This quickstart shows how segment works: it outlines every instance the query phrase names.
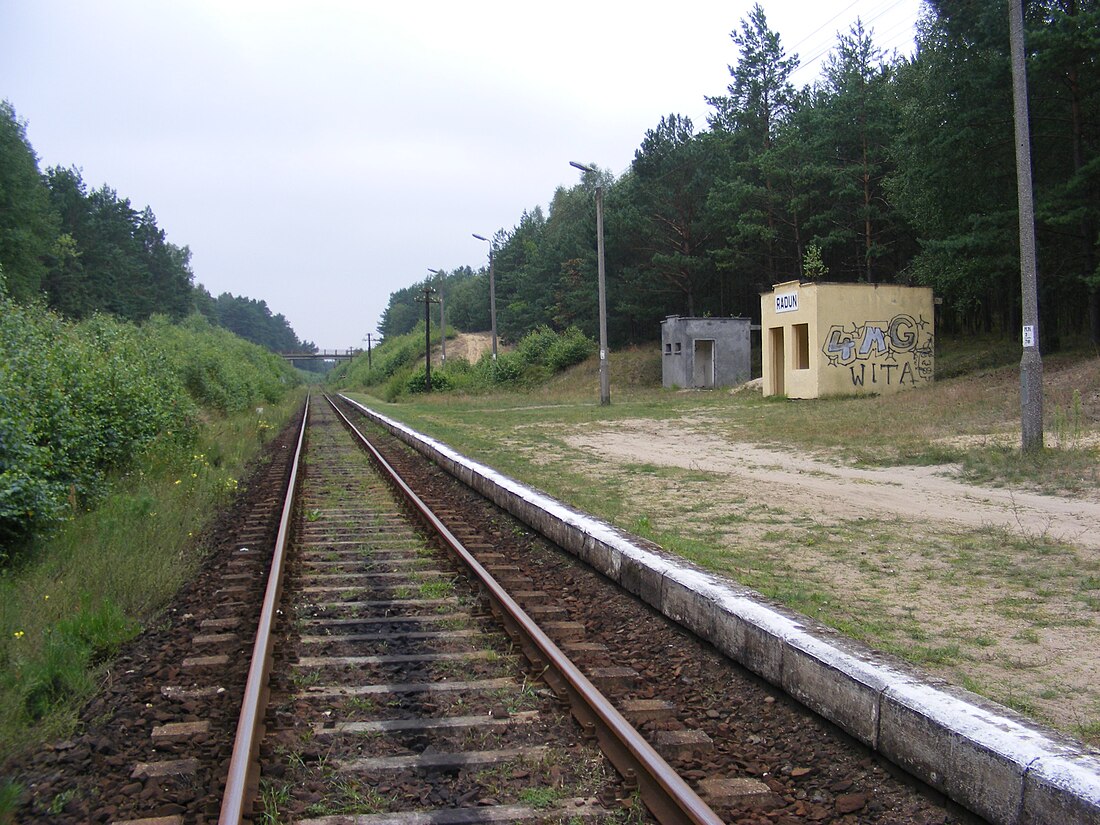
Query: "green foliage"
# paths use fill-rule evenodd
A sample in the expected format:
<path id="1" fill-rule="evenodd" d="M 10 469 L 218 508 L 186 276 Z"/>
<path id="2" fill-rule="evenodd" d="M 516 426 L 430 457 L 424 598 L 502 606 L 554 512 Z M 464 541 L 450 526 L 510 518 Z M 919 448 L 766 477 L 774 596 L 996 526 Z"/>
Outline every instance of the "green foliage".
<path id="1" fill-rule="evenodd" d="M 213 299 L 200 286 L 196 291 L 203 294 L 207 300 L 196 302 L 200 313 L 213 323 L 230 331 L 239 337 L 275 352 L 317 352 L 317 347 L 311 342 L 300 341 L 282 313 L 273 315 L 265 301 L 224 293 Z"/>
<path id="2" fill-rule="evenodd" d="M 515 351 L 522 361 L 529 364 L 545 364 L 550 350 L 558 339 L 558 335 L 546 325 L 541 325 L 529 333 L 518 343 Z"/>
<path id="3" fill-rule="evenodd" d="M 22 792 L 22 787 L 9 779 L 0 778 L 0 823 L 4 823 L 13 822 L 18 800 Z"/>
<path id="4" fill-rule="evenodd" d="M 495 360 L 487 353 L 479 362 L 477 372 L 485 378 L 490 385 L 497 386 L 518 384 L 524 376 L 524 367 L 527 363 L 518 352 L 501 352 Z"/>
<path id="5" fill-rule="evenodd" d="M 145 451 L 180 453 L 194 441 L 199 408 L 228 412 L 276 401 L 297 382 L 293 370 L 275 356 L 197 318 L 178 326 L 161 317 L 139 327 L 98 314 L 78 324 L 68 323 L 38 304 L 20 305 L 0 297 L 0 567 L 10 562 L 27 539 L 97 501 L 108 471 L 128 469 Z"/>
<path id="6" fill-rule="evenodd" d="M 576 327 L 570 327 L 562 333 L 558 333 L 543 324 L 527 334 L 518 344 L 515 351 L 520 367 L 524 370 L 534 367 L 546 367 L 550 373 L 559 372 L 590 357 L 595 352 L 595 344 Z"/>
<path id="7" fill-rule="evenodd" d="M 1 565 L 14 544 L 63 517 L 66 511 L 93 500 L 105 472 L 112 467 L 125 468 L 133 456 L 157 440 L 170 444 L 190 438 L 195 408 L 172 380 L 163 358 L 145 348 L 137 329 L 100 316 L 75 327 L 36 305 L 23 307 L 0 298 L 0 482 L 0 541 L 7 549 L 0 558 Z"/>
<path id="8" fill-rule="evenodd" d="M 13 670 L 8 677 L 19 689 L 23 711 L 28 721 L 37 722 L 50 713 L 58 706 L 86 693 L 91 687 L 89 669 L 116 653 L 120 645 L 138 632 L 138 625 L 127 618 L 117 606 L 105 599 L 94 607 L 91 598 L 85 595 L 78 611 L 62 619 L 49 628 L 38 656 L 27 658 L 19 657 L 12 664 Z"/>
<path id="9" fill-rule="evenodd" d="M 155 318 L 143 327 L 150 345 L 161 349 L 180 383 L 198 405 L 223 412 L 236 412 L 281 399 L 287 390 L 299 382 L 297 374 L 284 360 L 259 346 L 248 342 L 223 329 L 213 326 L 201 316 L 193 315 L 180 324 L 173 324 L 165 318 Z"/>
<path id="10" fill-rule="evenodd" d="M 595 343 L 574 326 L 561 333 L 555 332 L 547 326 L 540 326 L 521 339 L 514 350 L 500 352 L 495 360 L 488 352 L 475 364 L 456 358 L 448 358 L 445 366 L 432 368 L 432 392 L 480 393 L 503 387 L 519 387 L 532 386 L 569 367 L 590 357 L 595 350 Z M 360 356 L 347 368 L 337 372 L 335 380 L 343 387 L 377 387 L 384 400 L 396 401 L 404 396 L 425 393 L 426 375 L 423 363 L 423 327 L 418 331 L 386 342 L 374 352 L 374 367 L 368 374 L 365 354 Z"/>
<path id="11" fill-rule="evenodd" d="M 126 319 L 139 321 L 161 312 L 177 319 L 185 316 L 194 304 L 189 249 L 169 243 L 151 208 L 135 209 L 128 200 L 106 185 L 89 192 L 78 169 L 54 167 L 48 170 L 46 176 L 52 208 L 60 220 L 60 233 L 69 241 L 56 249 L 53 264 L 43 283 L 49 306 L 71 317 L 82 318 L 98 312 L 106 312 Z"/>
<path id="12" fill-rule="evenodd" d="M 382 343 L 375 345 L 369 354 L 365 351 L 350 362 L 337 366 L 331 373 L 330 380 L 340 386 L 374 386 L 396 376 L 403 382 L 408 372 L 418 361 L 422 363 L 424 356 L 424 331 L 421 325 L 411 332 L 384 339 Z"/>
<path id="13" fill-rule="evenodd" d="M 424 393 L 427 389 L 427 376 L 426 369 L 422 366 L 405 380 L 405 390 L 411 394 Z M 443 392 L 454 388 L 454 384 L 445 371 L 435 370 L 432 372 L 431 383 L 433 392 Z"/>
<path id="14" fill-rule="evenodd" d="M 569 367 L 582 362 L 595 353 L 596 349 L 596 343 L 588 338 L 576 327 L 570 327 L 554 341 L 547 352 L 545 364 L 553 372 L 559 372 Z"/>
<path id="15" fill-rule="evenodd" d="M 195 539 L 205 521 L 233 496 L 246 466 L 272 429 L 281 427 L 300 406 L 300 395 L 291 392 L 286 400 L 259 413 L 252 409 L 230 416 L 203 414 L 197 436 L 188 450 L 155 450 L 138 455 L 129 471 L 108 473 L 105 494 L 95 509 L 76 513 L 49 535 L 36 537 L 32 551 L 0 574 L 0 761 L 44 738 L 71 736 L 76 711 L 101 681 L 101 671 L 119 648 L 146 622 L 159 615 L 180 586 L 192 576 L 205 555 L 204 545 Z"/>
<path id="16" fill-rule="evenodd" d="M 812 244 L 807 247 L 803 260 L 803 273 L 806 278 L 812 281 L 820 280 L 826 277 L 828 273 L 828 269 L 823 262 L 820 247 L 816 244 Z"/>
<path id="17" fill-rule="evenodd" d="M 39 173 L 37 158 L 26 136 L 25 124 L 19 120 L 9 101 L 0 101 L 0 264 L 6 271 L 11 295 L 20 300 L 28 300 L 37 294 L 46 273 L 46 261 L 57 234 L 57 217 L 50 207 L 48 191 Z"/>

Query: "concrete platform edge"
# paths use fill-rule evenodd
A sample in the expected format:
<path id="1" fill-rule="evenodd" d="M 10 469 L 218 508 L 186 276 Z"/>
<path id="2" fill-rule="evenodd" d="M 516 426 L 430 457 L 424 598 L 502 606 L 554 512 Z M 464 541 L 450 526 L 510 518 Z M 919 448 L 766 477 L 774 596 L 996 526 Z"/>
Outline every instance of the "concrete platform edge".
<path id="1" fill-rule="evenodd" d="M 933 678 L 906 663 L 874 651 L 782 606 L 770 604 L 765 597 L 699 569 L 645 540 L 630 535 L 459 454 L 451 448 L 344 396 L 380 425 L 532 527 L 563 546 L 661 612 L 714 644 L 718 649 L 959 804 L 998 825 L 1100 825 L 1100 758 L 1080 742 L 1032 722 L 1007 708 Z"/>

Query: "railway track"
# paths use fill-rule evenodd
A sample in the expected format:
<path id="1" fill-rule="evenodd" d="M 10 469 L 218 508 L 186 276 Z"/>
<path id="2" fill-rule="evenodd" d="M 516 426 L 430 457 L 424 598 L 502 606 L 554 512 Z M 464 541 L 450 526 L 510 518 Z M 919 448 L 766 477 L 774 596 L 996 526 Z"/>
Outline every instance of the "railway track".
<path id="1" fill-rule="evenodd" d="M 256 731 L 266 690 L 248 690 L 242 719 L 221 818 L 226 823 L 242 821 L 258 811 L 249 793 L 260 775 L 260 813 L 267 821 L 334 822 L 494 822 L 621 821 L 640 800 L 665 823 L 717 823 L 721 822 L 524 611 L 451 530 L 400 480 L 370 470 L 366 455 L 345 429 L 353 426 L 327 403 L 310 407 L 308 448 L 301 466 L 294 527 L 285 560 L 273 563 L 273 579 L 287 566 L 285 581 L 269 585 L 264 612 L 279 619 L 261 619 L 252 674 L 257 684 L 270 685 L 265 738 Z M 518 568 L 486 556 L 488 563 L 549 619 L 544 594 L 530 590 Z M 570 622 L 548 621 L 545 627 L 564 643 L 576 632 Z M 411 526 L 400 505 L 411 506 L 431 531 L 427 534 Z M 598 741 L 626 781 L 619 778 L 593 745 Z M 567 700 L 581 727 L 573 726 L 560 704 Z M 265 625 L 271 625 L 279 643 L 262 638 Z M 389 485 L 397 485 L 404 501 L 397 501 Z"/>
<path id="2" fill-rule="evenodd" d="M 311 403 L 296 482 L 297 502 L 279 512 L 275 464 L 253 515 L 236 524 L 230 546 L 174 622 L 188 641 L 147 649 L 149 676 L 137 675 L 137 654 L 131 656 L 134 695 L 112 709 L 105 698 L 84 736 L 41 757 L 34 811 L 16 822 L 213 823 L 247 822 L 379 825 L 386 822 L 722 822 L 767 825 L 887 823 L 922 825 L 975 821 L 882 762 L 853 741 L 678 628 L 385 434 L 346 412 L 425 503 L 410 521 L 409 504 L 379 474 L 332 407 Z M 100 791 L 81 791 L 59 806 L 68 763 Z M 491 571 L 495 583 L 473 583 L 470 568 Z M 268 560 L 268 545 L 285 545 L 285 556 Z M 527 623 L 538 624 L 545 639 L 529 638 Z M 269 604 L 256 608 L 266 581 Z M 281 456 L 294 452 L 292 440 L 280 445 Z M 600 697 L 580 696 L 593 686 Z"/>

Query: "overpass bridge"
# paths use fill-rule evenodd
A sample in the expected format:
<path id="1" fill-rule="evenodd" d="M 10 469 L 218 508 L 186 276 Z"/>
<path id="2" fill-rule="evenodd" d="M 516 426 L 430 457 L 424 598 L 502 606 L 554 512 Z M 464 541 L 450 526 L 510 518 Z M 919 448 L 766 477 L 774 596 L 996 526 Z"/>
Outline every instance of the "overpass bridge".
<path id="1" fill-rule="evenodd" d="M 348 361 L 365 351 L 360 348 L 351 348 L 342 350 L 322 350 L 315 352 L 283 352 L 277 354 L 288 361 Z"/>

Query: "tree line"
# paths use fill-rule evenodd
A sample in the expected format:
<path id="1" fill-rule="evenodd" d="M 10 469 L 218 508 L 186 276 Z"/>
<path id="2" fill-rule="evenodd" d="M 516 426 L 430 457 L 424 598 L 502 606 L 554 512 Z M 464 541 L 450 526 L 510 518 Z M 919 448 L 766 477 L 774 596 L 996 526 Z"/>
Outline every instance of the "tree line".
<path id="1" fill-rule="evenodd" d="M 925 0 L 911 59 L 884 54 L 860 20 L 839 36 L 817 82 L 798 90 L 791 82 L 799 57 L 786 52 L 758 4 L 730 35 L 736 54 L 726 95 L 706 98 L 711 110 L 704 128 L 673 112 L 645 133 L 630 167 L 619 177 L 601 169 L 554 193 L 547 210 L 536 206 L 494 237 L 497 322 L 501 337 L 515 341 L 542 324 L 561 331 L 573 324 L 595 337 L 597 318 L 594 188 L 604 187 L 609 336 L 613 346 L 656 339 L 661 319 L 670 314 L 759 317 L 760 293 L 788 279 L 928 285 L 942 301 L 940 321 L 946 331 L 1018 334 L 1021 317 L 1015 155 L 1007 9 L 984 0 Z M 1100 340 L 1100 0 L 1025 0 L 1027 58 L 1036 210 L 1042 343 L 1048 351 L 1069 338 Z M 449 324 L 471 331 L 489 328 L 488 273 L 464 268 L 431 280 L 445 290 Z M 379 329 L 384 336 L 406 333 L 417 321 L 416 286 L 393 293 Z"/>
<path id="2" fill-rule="evenodd" d="M 90 190 L 77 167 L 51 167 L 41 174 L 36 155 L 12 104 L 0 101 L 0 263 L 10 298 L 22 304 L 39 300 L 64 317 L 79 321 L 101 312 L 139 323 L 156 314 L 178 320 L 196 312 L 245 339 L 275 351 L 317 351 L 312 342 L 300 342 L 284 315 L 273 315 L 265 302 L 225 293 L 215 299 L 200 285 L 194 285 L 190 248 L 170 243 L 150 207 L 139 210 L 106 184 Z"/>

